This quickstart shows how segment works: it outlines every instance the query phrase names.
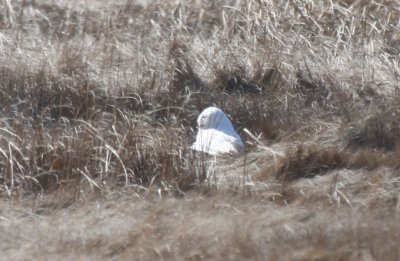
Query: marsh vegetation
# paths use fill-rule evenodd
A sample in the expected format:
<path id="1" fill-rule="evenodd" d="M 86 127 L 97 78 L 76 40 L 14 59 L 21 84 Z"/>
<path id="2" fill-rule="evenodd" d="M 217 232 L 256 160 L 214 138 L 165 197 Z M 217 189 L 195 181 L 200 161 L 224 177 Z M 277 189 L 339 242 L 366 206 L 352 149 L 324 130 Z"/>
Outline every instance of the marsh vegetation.
<path id="1" fill-rule="evenodd" d="M 48 0 L 2 0 L 0 6 L 0 245 L 2 258 L 13 260 L 33 259 L 146 260 L 399 260 L 400 170 L 400 4 L 393 0 L 366 1 L 246 0 L 200 1 L 196 0 L 168 1 L 98 0 L 86 1 Z M 216 105 L 229 115 L 235 128 L 246 144 L 246 154 L 234 157 L 211 157 L 194 153 L 190 149 L 196 134 L 196 118 L 203 108 Z"/>

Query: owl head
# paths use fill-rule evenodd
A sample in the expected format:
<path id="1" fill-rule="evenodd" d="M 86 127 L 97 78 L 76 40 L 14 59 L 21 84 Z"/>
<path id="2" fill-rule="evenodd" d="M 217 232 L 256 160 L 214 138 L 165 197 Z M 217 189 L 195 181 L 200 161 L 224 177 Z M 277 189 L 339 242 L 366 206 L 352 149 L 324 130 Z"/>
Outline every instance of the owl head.
<path id="1" fill-rule="evenodd" d="M 230 121 L 224 113 L 223 111 L 218 108 L 214 107 L 209 107 L 202 111 L 200 115 L 198 116 L 197 123 L 199 129 L 218 129 L 221 127 L 231 127 L 232 125 Z"/>

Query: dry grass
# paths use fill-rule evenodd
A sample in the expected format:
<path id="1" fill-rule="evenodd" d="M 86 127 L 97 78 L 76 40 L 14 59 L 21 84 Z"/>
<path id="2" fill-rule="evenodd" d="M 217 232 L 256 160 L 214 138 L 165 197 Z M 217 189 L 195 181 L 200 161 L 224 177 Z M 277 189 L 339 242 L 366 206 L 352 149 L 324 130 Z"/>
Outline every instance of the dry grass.
<path id="1" fill-rule="evenodd" d="M 0 210 L 1 251 L 6 259 L 25 259 L 29 257 L 48 259 L 83 259 L 252 260 L 399 260 L 397 223 L 399 205 L 399 150 L 400 5 L 395 0 L 365 1 L 268 1 L 237 0 L 209 1 L 186 0 L 182 1 L 46 1 L 3 0 L 0 5 L 0 192 L 2 199 Z M 215 158 L 192 153 L 189 149 L 195 135 L 197 114 L 209 105 L 217 106 L 229 114 L 235 127 L 247 142 L 247 154 L 237 158 Z M 243 131 L 244 127 L 255 135 L 251 138 Z"/>
<path id="2" fill-rule="evenodd" d="M 349 170 L 360 169 L 370 171 L 380 167 L 385 167 L 396 170 L 400 167 L 398 162 L 399 154 L 399 149 L 389 153 L 385 153 L 381 151 L 375 151 L 360 149 L 355 152 L 341 149 L 334 147 L 325 148 L 317 145 L 306 145 L 302 144 L 287 150 L 284 157 L 280 158 L 276 164 L 267 166 L 264 170 L 258 173 L 257 179 L 260 180 L 268 179 L 272 175 L 281 180 L 287 181 L 291 181 L 303 178 L 312 178 L 318 175 L 323 175 L 331 171 L 345 169 Z"/>

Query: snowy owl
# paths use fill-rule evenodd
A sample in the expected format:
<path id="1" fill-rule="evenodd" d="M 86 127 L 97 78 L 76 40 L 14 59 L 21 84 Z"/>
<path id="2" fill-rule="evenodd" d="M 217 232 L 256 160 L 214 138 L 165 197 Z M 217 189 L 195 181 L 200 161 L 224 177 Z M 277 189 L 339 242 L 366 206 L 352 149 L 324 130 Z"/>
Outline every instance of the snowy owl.
<path id="1" fill-rule="evenodd" d="M 231 122 L 221 109 L 214 107 L 209 107 L 202 111 L 197 120 L 198 131 L 195 143 L 190 147 L 194 150 L 205 152 L 212 155 L 225 154 L 223 153 L 236 154 L 241 154 L 244 150 L 244 146 L 241 139 L 234 129 Z"/>

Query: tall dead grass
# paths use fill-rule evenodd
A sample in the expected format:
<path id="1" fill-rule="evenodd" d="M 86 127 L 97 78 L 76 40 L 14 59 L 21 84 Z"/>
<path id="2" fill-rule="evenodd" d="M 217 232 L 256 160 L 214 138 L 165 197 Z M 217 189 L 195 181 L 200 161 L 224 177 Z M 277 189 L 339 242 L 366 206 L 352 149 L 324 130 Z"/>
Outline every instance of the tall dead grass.
<path id="1" fill-rule="evenodd" d="M 76 249 L 96 259 L 158 259 L 232 259 L 335 260 L 398 260 L 396 216 L 399 205 L 398 189 L 399 151 L 400 4 L 395 0 L 363 1 L 335 0 L 331 1 L 281 0 L 166 1 L 102 0 L 88 1 L 6 0 L 0 3 L 0 193 L 3 200 L 33 206 L 28 215 L 33 221 L 41 212 L 39 198 L 69 195 L 68 206 L 91 194 L 98 205 L 110 194 L 119 197 L 124 191 L 147 199 L 145 203 L 128 198 L 115 207 L 119 215 L 109 214 L 103 218 L 112 222 L 100 234 L 92 228 L 104 228 L 97 219 L 78 211 L 74 219 L 48 217 L 53 237 L 48 241 L 37 240 L 24 244 L 26 253 L 72 256 L 64 249 Z M 189 149 L 195 135 L 197 114 L 210 105 L 219 107 L 230 115 L 234 126 L 249 144 L 246 155 L 225 163 L 232 172 L 242 166 L 245 181 L 227 190 L 215 185 L 210 174 L 219 175 L 214 158 L 192 153 Z M 6 238 L 0 245 L 10 257 L 18 256 L 14 241 L 22 240 L 1 222 L 12 220 L 12 214 L 0 212 L 0 230 Z M 45 223 L 17 222 L 14 229 L 47 238 L 47 228 L 38 234 L 37 227 L 46 228 Z M 251 140 L 247 140 L 244 127 L 254 134 Z M 269 145 L 283 153 L 270 155 Z M 96 205 L 87 211 L 109 211 Z M 114 233 L 117 224 L 123 224 L 120 233 Z M 92 237 L 82 242 L 81 232 Z M 157 201 L 167 195 L 176 195 L 165 201 Z M 124 222 L 134 216 L 137 223 Z M 176 198 L 187 194 L 182 202 Z"/>
<path id="2" fill-rule="evenodd" d="M 331 147 L 323 147 L 315 144 L 311 145 L 301 144 L 287 150 L 284 157 L 280 158 L 276 165 L 267 166 L 264 170 L 259 173 L 257 178 L 261 180 L 274 176 L 283 181 L 291 181 L 303 178 L 312 178 L 318 175 L 323 175 L 332 171 L 345 169 L 348 170 L 356 170 L 361 169 L 366 171 L 370 171 L 380 167 L 385 167 L 396 170 L 400 167 L 398 162 L 399 152 L 398 148 L 392 152 L 375 151 L 364 149 L 360 149 L 355 152 L 333 146 Z"/>
<path id="3" fill-rule="evenodd" d="M 194 133 L 196 114 L 206 106 L 215 105 L 228 112 L 239 131 L 245 127 L 269 140 L 307 140 L 312 133 L 303 128 L 304 123 L 318 120 L 340 124 L 342 132 L 337 135 L 352 147 L 359 146 L 394 150 L 398 136 L 397 125 L 397 91 L 399 74 L 397 44 L 399 6 L 392 1 L 385 1 L 380 4 L 342 1 L 322 1 L 318 4 L 304 1 L 276 2 L 231 1 L 203 3 L 192 1 L 140 4 L 130 0 L 116 5 L 97 2 L 91 6 L 79 4 L 35 2 L 6 2 L 3 6 L 1 85 L 0 83 L 4 138 L 2 147 L 3 163 L 2 191 L 10 194 L 15 186 L 31 182 L 26 188 L 40 187 L 49 189 L 74 177 L 83 177 L 90 184 L 102 184 L 97 179 L 97 175 L 122 177 L 126 186 L 129 182 L 149 184 L 153 177 L 169 176 L 163 172 L 189 175 L 193 170 L 186 166 L 190 160 L 186 149 Z M 183 167 L 167 166 L 177 164 Z"/>

